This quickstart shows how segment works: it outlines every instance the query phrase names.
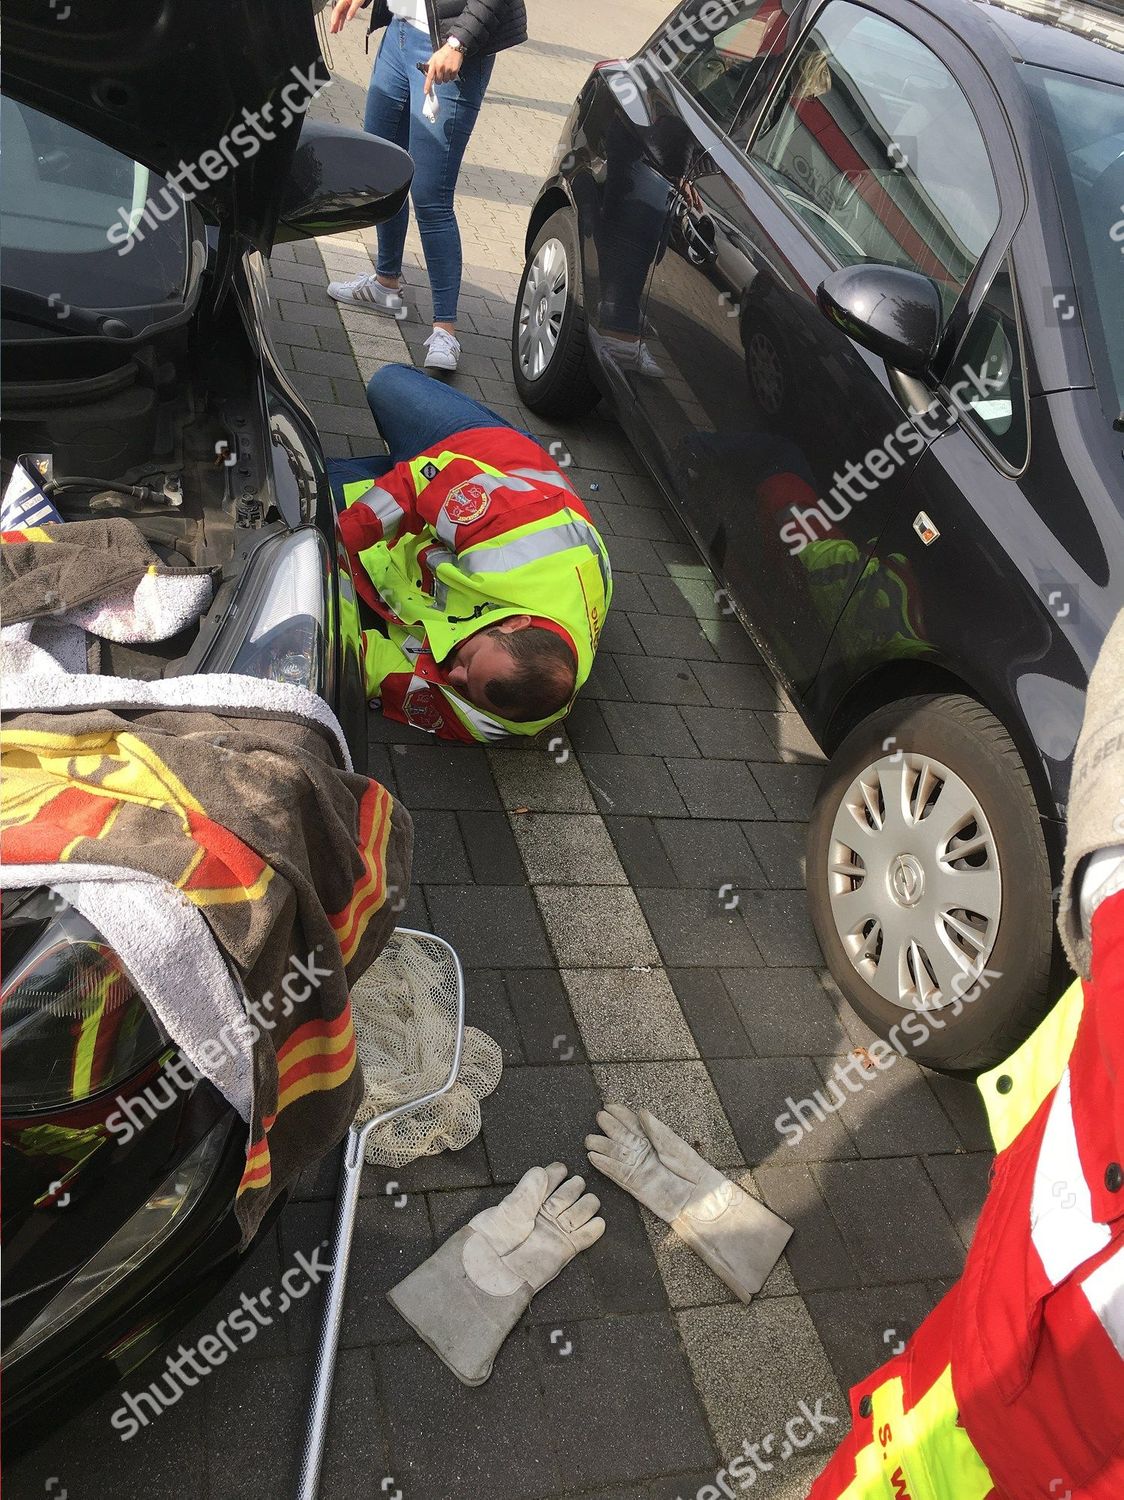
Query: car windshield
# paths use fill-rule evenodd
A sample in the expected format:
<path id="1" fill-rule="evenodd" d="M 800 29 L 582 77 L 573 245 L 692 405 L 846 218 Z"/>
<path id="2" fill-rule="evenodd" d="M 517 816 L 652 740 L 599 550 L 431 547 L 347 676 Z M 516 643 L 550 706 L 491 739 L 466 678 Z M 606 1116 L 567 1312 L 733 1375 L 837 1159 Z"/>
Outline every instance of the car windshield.
<path id="1" fill-rule="evenodd" d="M 1050 145 L 1074 267 L 1077 297 L 1099 385 L 1106 391 L 1113 417 L 1124 411 L 1124 87 L 1028 65 L 1034 86 L 1031 90 Z"/>
<path id="2" fill-rule="evenodd" d="M 187 228 L 182 200 L 170 215 L 161 191 L 164 179 L 97 140 L 22 103 L 5 96 L 0 101 L 2 211 L 0 225 L 4 287 L 58 309 L 71 304 L 89 308 L 116 309 L 160 304 L 183 296 L 187 263 Z M 158 203 L 166 222 L 149 219 L 156 227 L 129 241 L 129 231 L 151 203 Z"/>

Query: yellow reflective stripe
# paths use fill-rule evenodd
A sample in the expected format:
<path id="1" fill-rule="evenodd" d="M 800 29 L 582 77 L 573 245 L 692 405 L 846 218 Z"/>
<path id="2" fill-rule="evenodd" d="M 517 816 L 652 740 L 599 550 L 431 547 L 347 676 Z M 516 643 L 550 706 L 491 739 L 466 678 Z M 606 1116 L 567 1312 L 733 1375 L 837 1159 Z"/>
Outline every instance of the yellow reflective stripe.
<path id="1" fill-rule="evenodd" d="M 1080 980 L 1075 980 L 1037 1028 L 1005 1062 L 979 1077 L 977 1083 L 985 1106 L 996 1151 L 1002 1151 L 1028 1123 L 1049 1093 L 1057 1086 L 1067 1066 L 1083 1011 L 1083 993 Z"/>
<path id="2" fill-rule="evenodd" d="M 349 481 L 342 486 L 342 490 L 345 506 L 349 507 L 370 489 L 374 486 L 375 482 L 373 478 Z"/>
<path id="3" fill-rule="evenodd" d="M 993 1488 L 993 1481 L 966 1431 L 958 1425 L 958 1409 L 952 1385 L 951 1366 L 947 1368 L 907 1414 L 903 1409 L 903 1383 L 900 1375 L 888 1380 L 872 1392 L 872 1440 L 856 1454 L 856 1476 L 839 1495 L 838 1500 L 942 1500 L 983 1500 Z"/>

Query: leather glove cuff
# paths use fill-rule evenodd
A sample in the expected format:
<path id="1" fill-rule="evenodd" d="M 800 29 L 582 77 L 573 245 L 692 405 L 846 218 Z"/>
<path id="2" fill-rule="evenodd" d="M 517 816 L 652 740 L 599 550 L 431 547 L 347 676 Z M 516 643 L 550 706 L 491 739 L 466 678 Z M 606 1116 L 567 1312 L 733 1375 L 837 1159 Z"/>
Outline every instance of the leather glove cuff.
<path id="1" fill-rule="evenodd" d="M 717 1182 L 705 1180 L 670 1226 L 744 1303 L 762 1288 L 792 1234 L 792 1227 L 734 1183 L 715 1172 Z"/>

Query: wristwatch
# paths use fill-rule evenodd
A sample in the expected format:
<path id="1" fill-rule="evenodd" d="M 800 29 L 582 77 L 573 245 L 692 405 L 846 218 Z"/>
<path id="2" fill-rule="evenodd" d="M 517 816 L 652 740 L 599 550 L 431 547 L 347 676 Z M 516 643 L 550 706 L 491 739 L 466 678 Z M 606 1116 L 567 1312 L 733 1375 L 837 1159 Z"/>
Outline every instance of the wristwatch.
<path id="1" fill-rule="evenodd" d="M 451 36 L 447 39 L 446 44 L 458 51 L 464 53 L 464 48 L 463 43 L 455 36 Z"/>

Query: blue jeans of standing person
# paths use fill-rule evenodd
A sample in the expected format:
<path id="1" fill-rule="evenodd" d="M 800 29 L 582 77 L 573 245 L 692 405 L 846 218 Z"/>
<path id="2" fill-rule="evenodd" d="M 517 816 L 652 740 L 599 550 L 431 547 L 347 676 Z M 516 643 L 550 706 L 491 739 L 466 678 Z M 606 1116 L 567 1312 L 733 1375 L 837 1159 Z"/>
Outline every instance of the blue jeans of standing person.
<path id="1" fill-rule="evenodd" d="M 431 286 L 434 322 L 455 324 L 462 272 L 461 238 L 455 214 L 454 196 L 461 163 L 493 71 L 494 56 L 466 56 L 457 79 L 434 85 L 441 109 L 433 124 L 422 115 L 425 77 L 415 64 L 428 62 L 433 50 L 428 33 L 398 18 L 386 28 L 376 57 L 366 103 L 364 129 L 407 149 L 416 166 L 411 191 Z M 409 205 L 404 205 L 397 215 L 378 226 L 378 274 L 391 277 L 400 275 L 409 218 Z"/>

